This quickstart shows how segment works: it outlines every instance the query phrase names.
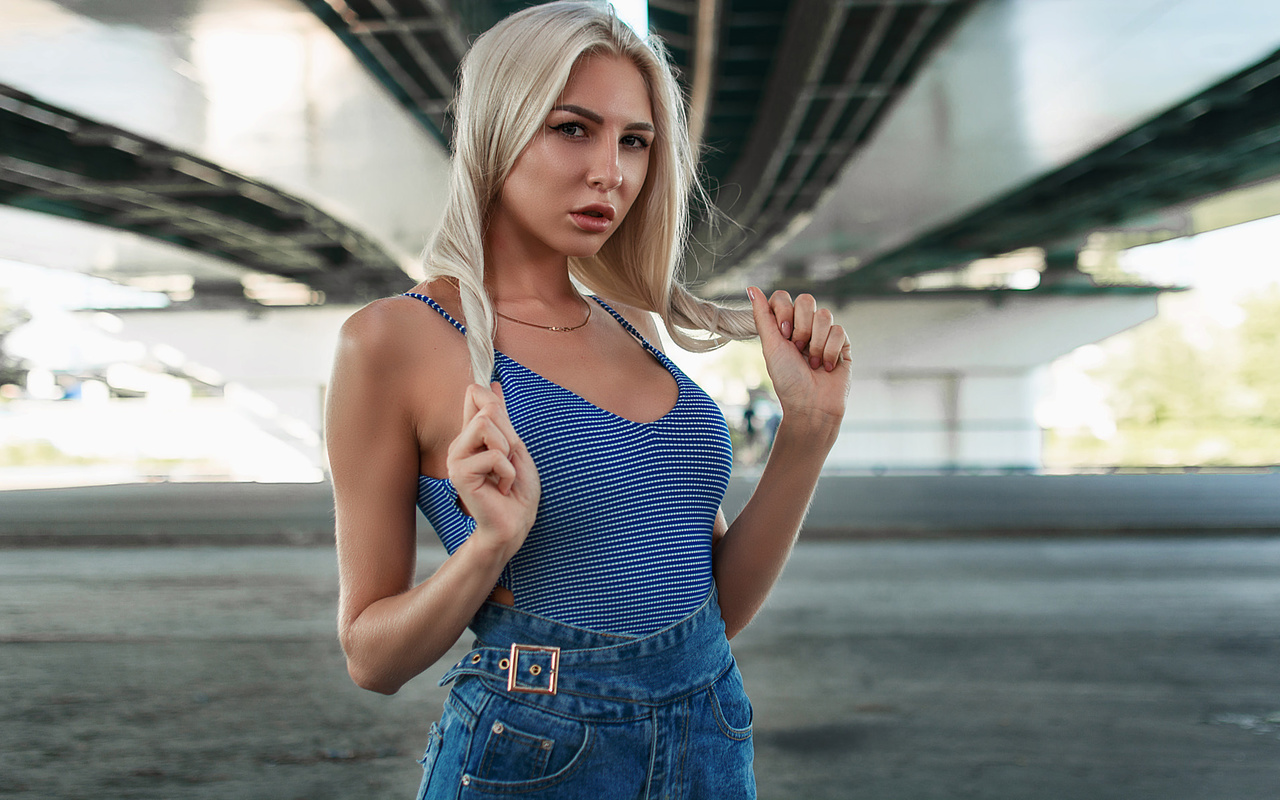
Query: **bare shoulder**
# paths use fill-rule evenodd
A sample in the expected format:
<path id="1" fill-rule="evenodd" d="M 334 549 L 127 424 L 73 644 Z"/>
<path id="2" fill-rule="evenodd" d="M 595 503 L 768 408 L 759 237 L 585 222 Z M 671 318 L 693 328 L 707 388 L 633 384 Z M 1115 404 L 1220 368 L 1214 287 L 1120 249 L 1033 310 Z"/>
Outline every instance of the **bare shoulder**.
<path id="1" fill-rule="evenodd" d="M 403 355 L 404 330 L 412 325 L 403 303 L 396 302 L 396 298 L 383 298 L 374 301 L 356 311 L 343 324 L 340 331 L 338 356 L 340 361 L 353 359 L 371 366 L 383 366 L 395 362 L 398 356 Z"/>
<path id="2" fill-rule="evenodd" d="M 356 454 L 352 474 L 367 472 L 369 463 L 396 464 L 397 474 L 442 474 L 446 444 L 456 436 L 466 388 L 471 381 L 470 359 L 464 335 L 434 309 L 415 297 L 395 296 L 374 301 L 353 313 L 342 326 L 327 401 L 326 424 L 332 463 L 346 454 Z M 447 298 L 442 306 L 449 309 Z"/>
<path id="3" fill-rule="evenodd" d="M 419 299 L 398 296 L 379 299 L 359 309 L 346 320 L 341 329 L 334 366 L 334 389 L 348 389 L 358 385 L 365 388 L 356 395 L 380 398 L 379 402 L 388 406 L 387 411 L 398 410 L 412 420 L 420 422 L 451 406 L 456 394 L 459 398 L 469 382 L 470 368 L 465 338 L 449 321 Z"/>
<path id="4" fill-rule="evenodd" d="M 658 350 L 664 350 L 659 327 L 659 318 L 655 313 L 638 307 L 606 298 L 601 298 L 636 329 Z"/>
<path id="5" fill-rule="evenodd" d="M 467 362 L 465 339 L 447 320 L 417 298 L 398 296 L 376 300 L 358 310 L 343 323 L 339 340 L 339 360 L 352 359 L 379 370 L 398 367 L 408 367 L 423 360 L 454 362 L 461 356 L 463 365 Z M 384 373 L 383 378 L 393 377 Z"/>

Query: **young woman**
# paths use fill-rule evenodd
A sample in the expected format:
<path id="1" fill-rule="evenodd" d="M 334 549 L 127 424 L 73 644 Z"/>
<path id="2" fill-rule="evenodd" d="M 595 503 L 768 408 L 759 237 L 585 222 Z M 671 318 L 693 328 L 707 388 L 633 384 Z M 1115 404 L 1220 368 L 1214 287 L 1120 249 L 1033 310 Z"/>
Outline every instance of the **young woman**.
<path id="1" fill-rule="evenodd" d="M 677 281 L 696 166 L 686 131 L 680 92 L 659 44 L 645 44 L 601 5 L 558 1 L 516 13 L 476 40 L 462 67 L 451 183 L 444 220 L 425 256 L 427 279 L 407 295 L 376 301 L 353 315 L 342 330 L 326 418 L 335 495 L 341 586 L 339 629 L 351 676 L 362 687 L 389 694 L 436 662 L 470 626 L 476 646 L 443 677 L 454 682 L 440 722 L 431 726 L 419 798 L 519 795 L 524 798 L 753 797 L 751 709 L 727 643 L 756 613 L 783 567 L 844 410 L 849 381 L 848 339 L 811 297 L 749 290 L 751 312 L 724 309 L 691 296 Z M 726 423 L 714 403 L 659 350 L 655 315 L 680 345 L 697 350 L 758 334 L 784 416 L 755 494 L 732 526 L 719 510 L 732 462 Z M 430 578 L 415 581 L 415 501 L 440 535 L 450 556 Z"/>

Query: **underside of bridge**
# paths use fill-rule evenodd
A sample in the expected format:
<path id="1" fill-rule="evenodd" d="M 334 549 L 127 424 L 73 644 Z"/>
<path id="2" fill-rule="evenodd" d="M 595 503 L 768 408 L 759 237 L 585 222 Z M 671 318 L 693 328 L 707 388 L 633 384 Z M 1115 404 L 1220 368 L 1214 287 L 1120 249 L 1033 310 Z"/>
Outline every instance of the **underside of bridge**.
<path id="1" fill-rule="evenodd" d="M 762 242 L 780 234 L 795 214 L 811 209 L 925 60 L 977 0 L 864 0 L 857 2 L 746 0 L 656 0 L 650 3 L 650 28 L 667 46 L 690 100 L 694 133 L 704 144 L 704 181 L 715 190 L 715 202 L 736 221 L 731 238 L 709 244 L 733 255 L 718 259 L 715 268 L 728 268 Z M 0 88 L 0 200 L 13 205 L 128 230 L 232 260 L 249 268 L 307 284 L 335 302 L 357 302 L 386 294 L 403 275 L 394 259 L 354 228 L 285 192 L 119 128 L 102 124 L 11 88 Z M 305 0 L 306 4 L 429 134 L 446 146 L 451 133 L 450 107 L 458 64 L 470 39 L 527 2 L 447 2 L 432 0 Z"/>
<path id="2" fill-rule="evenodd" d="M 717 205 L 734 222 L 700 229 L 689 258 L 701 281 L 725 275 L 773 250 L 829 195 L 841 174 L 868 144 L 926 64 L 975 13 L 999 4 L 992 0 L 649 0 L 650 29 L 667 44 L 690 101 L 691 128 L 704 147 L 703 173 Z M 401 289 L 405 280 L 405 259 L 347 220 L 273 184 L 12 88 L 0 86 L 0 203 L 133 232 L 225 259 L 250 270 L 306 284 L 331 302 L 360 302 Z M 1102 145 L 889 248 L 814 280 L 778 264 L 769 283 L 842 297 L 894 291 L 900 278 L 1026 247 L 1073 248 L 1074 237 L 1180 202 L 1280 174 L 1280 55 L 1272 55 L 1161 112 Z M 439 147 L 447 147 L 456 70 L 469 40 L 507 14 L 531 3 L 513 0 L 301 0 Z M 101 7 L 60 1 L 67 8 Z"/>
<path id="3" fill-rule="evenodd" d="M 233 262 L 240 266 L 302 283 L 337 300 L 382 296 L 404 283 L 404 272 L 372 238 L 312 205 L 273 186 L 230 171 L 218 165 L 129 132 L 101 124 L 0 84 L 0 200 L 10 205 L 132 232 Z"/>
<path id="4" fill-rule="evenodd" d="M 1120 227 L 1153 211 L 1280 175 L 1280 56 L 1279 52 L 1155 117 L 1082 158 L 1014 190 L 971 212 L 846 274 L 813 285 L 811 289 L 833 297 L 893 292 L 898 279 L 1028 247 L 1064 250 L 1073 257 L 1082 236 L 1092 230 Z"/>

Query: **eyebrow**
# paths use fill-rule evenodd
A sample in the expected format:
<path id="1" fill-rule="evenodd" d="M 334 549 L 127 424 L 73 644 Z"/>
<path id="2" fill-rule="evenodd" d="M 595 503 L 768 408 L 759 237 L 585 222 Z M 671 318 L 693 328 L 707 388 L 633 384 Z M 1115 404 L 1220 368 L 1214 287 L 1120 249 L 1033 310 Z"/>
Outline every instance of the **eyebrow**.
<path id="1" fill-rule="evenodd" d="M 603 124 L 604 120 L 603 116 L 595 112 L 580 106 L 569 104 L 553 106 L 553 111 L 564 111 L 576 114 L 581 116 L 596 124 Z M 636 121 L 624 126 L 624 130 L 638 130 L 656 133 L 654 126 L 647 122 Z"/>

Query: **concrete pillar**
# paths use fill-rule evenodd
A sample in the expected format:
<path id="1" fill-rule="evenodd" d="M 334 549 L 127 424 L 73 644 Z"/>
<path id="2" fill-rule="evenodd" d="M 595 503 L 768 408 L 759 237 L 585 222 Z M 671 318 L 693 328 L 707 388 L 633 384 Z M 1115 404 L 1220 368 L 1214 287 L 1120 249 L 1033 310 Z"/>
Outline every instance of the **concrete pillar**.
<path id="1" fill-rule="evenodd" d="M 851 336 L 855 379 L 842 433 L 828 461 L 828 469 L 1037 469 L 1041 462 L 1041 433 L 1034 416 L 1040 371 L 1053 360 L 1084 344 L 1096 342 L 1155 316 L 1156 294 L 1053 295 L 1030 292 L 920 294 L 867 298 L 849 302 L 837 311 L 837 320 Z"/>

